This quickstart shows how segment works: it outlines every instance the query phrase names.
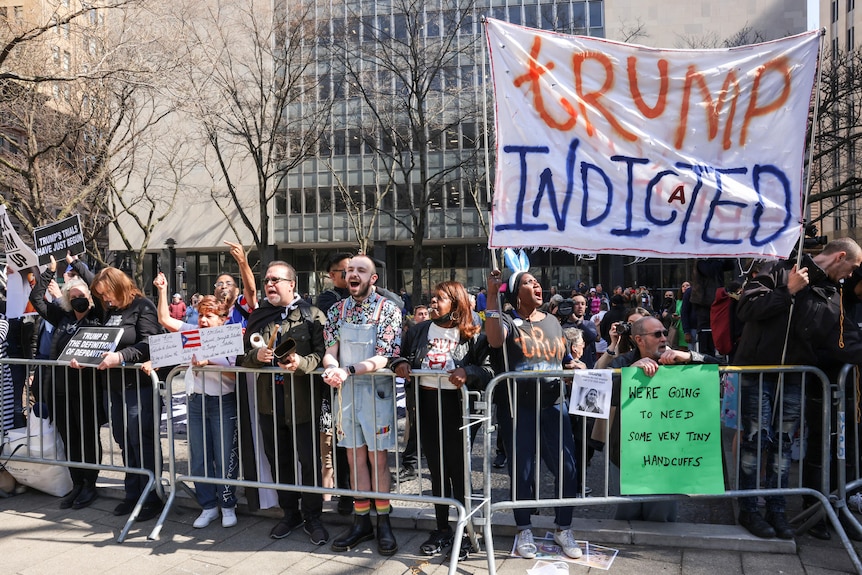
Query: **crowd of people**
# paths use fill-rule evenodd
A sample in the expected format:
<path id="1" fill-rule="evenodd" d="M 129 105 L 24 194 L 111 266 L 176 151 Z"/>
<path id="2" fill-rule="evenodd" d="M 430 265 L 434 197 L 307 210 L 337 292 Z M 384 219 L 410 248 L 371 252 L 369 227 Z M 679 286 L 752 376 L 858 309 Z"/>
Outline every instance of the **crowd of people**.
<path id="1" fill-rule="evenodd" d="M 831 368 L 859 357 L 862 338 L 850 312 L 862 289 L 841 290 L 841 282 L 852 279 L 862 260 L 862 249 L 850 239 L 829 242 L 818 254 L 751 271 L 744 284 L 723 284 L 727 261 L 699 260 L 693 280 L 666 290 L 578 285 L 566 296 L 543 287 L 531 272 L 528 257 L 507 250 L 508 277 L 493 269 L 485 285 L 471 294 L 460 282 L 444 281 L 433 287 L 428 304 L 405 310 L 405 297 L 379 287 L 375 260 L 362 254 L 335 253 L 326 265 L 331 285 L 313 304 L 297 292 L 297 272 L 287 261 L 266 262 L 260 292 L 242 246 L 227 242 L 243 282 L 228 273 L 218 276 L 211 295 L 194 294 L 189 306 L 169 291 L 165 275 L 155 277 L 155 304 L 119 269 L 108 267 L 94 273 L 70 254 L 62 287 L 57 286 L 55 260 L 38 279 L 29 299 L 50 329 L 44 359 L 56 359 L 78 327 L 123 327 L 119 345 L 95 366 L 46 369 L 36 380 L 75 462 L 98 463 L 103 453 L 97 429 L 108 420 L 127 466 L 162 474 L 151 432 L 162 406 L 154 404 L 148 336 L 238 323 L 243 325 L 245 353 L 237 357 L 193 358 L 186 376 L 190 473 L 198 477 L 255 479 L 259 471 L 253 455 L 237 447 L 258 436 L 275 483 L 350 489 L 356 497 L 340 496 L 337 510 L 354 516 L 350 528 L 332 539 L 324 522 L 321 492 L 278 490 L 278 504 L 284 514 L 269 534 L 280 540 L 301 528 L 316 546 L 331 542 L 333 551 L 347 551 L 376 538 L 378 553 L 392 556 L 399 548 L 389 520 L 391 482 L 410 478 L 408 466 L 418 466 L 418 444 L 427 460 L 433 495 L 466 502 L 465 451 L 475 437 L 464 429 L 461 388 L 483 392 L 495 373 L 518 372 L 492 398 L 498 425 L 496 468 L 507 467 L 515 500 L 536 500 L 541 462 L 552 476 L 557 498 L 576 498 L 589 493 L 580 469 L 598 448 L 588 415 L 602 413 L 598 389 L 585 389 L 577 399 L 579 415 L 569 415 L 570 380 L 552 375 L 530 376 L 530 372 L 635 367 L 652 377 L 662 366 L 693 363 L 802 364 Z M 744 377 L 741 386 L 741 483 L 743 488 L 787 486 L 786 460 L 767 465 L 765 478 L 755 466 L 757 453 L 786 458 L 804 398 L 798 380 L 788 377 L 778 404 L 758 396 L 758 382 Z M 195 494 L 202 510 L 193 527 L 204 528 L 220 516 L 223 528 L 237 525 L 235 486 L 196 481 Z M 793 537 L 781 497 L 770 496 L 765 517 L 758 513 L 755 498 L 741 498 L 740 524 L 759 537 Z M 97 499 L 97 470 L 72 468 L 73 490 L 59 501 L 62 508 L 82 509 Z M 448 505 L 435 505 L 436 527 L 418 549 L 427 556 L 440 554 L 454 542 Z M 675 522 L 676 502 L 618 505 L 616 518 Z M 410 440 L 394 476 L 389 468 L 389 454 L 397 448 L 398 390 L 392 381 L 405 382 Z M 573 506 L 556 506 L 553 539 L 565 555 L 578 559 L 582 552 L 571 529 Z M 539 550 L 531 529 L 532 509 L 515 508 L 516 548 L 521 557 L 534 558 Z M 128 516 L 147 488 L 145 475 L 128 473 L 125 480 L 125 497 L 113 513 Z M 733 326 L 711 322 L 712 300 L 732 297 Z M 611 418 L 608 455 L 618 475 L 620 417 Z M 162 501 L 151 489 L 136 519 L 150 520 L 162 510 Z M 202 366 L 266 368 L 252 377 Z M 716 351 L 713 341 L 729 329 L 734 351 Z M 767 405 L 784 409 L 783 427 L 776 430 Z M 251 409 L 259 430 L 241 429 Z M 767 379 L 764 391 L 771 399 L 779 382 Z M 468 538 L 460 544 L 460 559 L 473 551 Z M 610 406 L 620 407 L 619 386 L 615 384 Z M 787 350 L 780 347 L 787 326 L 791 331 Z M 103 385 L 83 385 L 95 376 Z M 133 372 L 116 367 L 142 365 Z M 0 318 L 0 336 L 9 328 Z"/>

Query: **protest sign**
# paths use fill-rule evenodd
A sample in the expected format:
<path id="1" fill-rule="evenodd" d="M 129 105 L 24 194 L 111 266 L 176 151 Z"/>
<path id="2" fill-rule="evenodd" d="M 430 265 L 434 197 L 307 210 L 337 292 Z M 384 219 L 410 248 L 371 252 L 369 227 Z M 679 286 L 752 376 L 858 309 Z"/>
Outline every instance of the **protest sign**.
<path id="1" fill-rule="evenodd" d="M 58 261 L 64 261 L 68 250 L 73 255 L 78 255 L 85 251 L 84 239 L 80 222 L 80 216 L 76 214 L 60 221 L 43 226 L 34 229 L 34 243 L 36 247 L 36 251 L 40 264 L 49 264 L 51 254 Z"/>
<path id="2" fill-rule="evenodd" d="M 671 493 L 700 494 L 724 493 L 720 429 L 720 387 L 717 365 L 661 366 L 653 377 L 646 376 L 641 368 L 630 367 L 621 369 L 620 482 L 622 494 L 667 494 Z"/>
<path id="3" fill-rule="evenodd" d="M 3 236 L 7 266 L 14 271 L 19 271 L 38 266 L 39 264 L 38 259 L 34 251 L 22 241 L 12 225 L 6 210 L 6 206 L 0 205 L 0 230 Z"/>
<path id="4" fill-rule="evenodd" d="M 608 419 L 610 408 L 612 392 L 612 372 L 608 370 L 573 370 L 572 392 L 569 403 L 569 413 L 602 419 Z"/>
<path id="5" fill-rule="evenodd" d="M 496 104 L 497 166 L 490 247 L 557 247 L 576 253 L 603 253 L 661 257 L 787 257 L 801 233 L 804 147 L 807 121 L 817 63 L 819 32 L 815 31 L 761 44 L 720 50 L 662 50 L 592 38 L 562 35 L 487 19 L 487 29 Z"/>
<path id="6" fill-rule="evenodd" d="M 193 354 L 198 360 L 242 355 L 244 351 L 241 324 L 230 324 L 222 326 L 191 330 L 166 334 L 149 336 L 150 356 L 154 368 L 190 363 Z"/>
<path id="7" fill-rule="evenodd" d="M 83 327 L 78 329 L 69 341 L 58 359 L 60 361 L 69 361 L 74 358 L 81 364 L 97 366 L 101 363 L 104 354 L 115 351 L 123 332 L 123 328 L 115 327 Z"/>

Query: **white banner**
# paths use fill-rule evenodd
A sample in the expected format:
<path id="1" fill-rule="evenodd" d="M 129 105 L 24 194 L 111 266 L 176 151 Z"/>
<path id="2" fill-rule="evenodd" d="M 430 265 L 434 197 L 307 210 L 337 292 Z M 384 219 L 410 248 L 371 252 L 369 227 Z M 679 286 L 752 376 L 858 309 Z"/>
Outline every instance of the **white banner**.
<path id="1" fill-rule="evenodd" d="M 25 270 L 31 267 L 38 267 L 39 263 L 38 258 L 33 250 L 26 244 L 21 239 L 13 227 L 7 213 L 6 207 L 0 204 L 0 230 L 2 233 L 5 246 L 5 253 L 7 261 L 7 266 L 15 271 Z"/>
<path id="2" fill-rule="evenodd" d="M 723 50 L 659 50 L 594 38 L 569 36 L 520 27 L 489 18 L 487 29 L 496 99 L 497 165 L 490 247 L 557 247 L 576 253 L 609 253 L 656 257 L 738 257 L 787 258 L 801 232 L 804 151 L 807 120 L 817 62 L 819 32 L 815 31 L 767 43 Z"/>

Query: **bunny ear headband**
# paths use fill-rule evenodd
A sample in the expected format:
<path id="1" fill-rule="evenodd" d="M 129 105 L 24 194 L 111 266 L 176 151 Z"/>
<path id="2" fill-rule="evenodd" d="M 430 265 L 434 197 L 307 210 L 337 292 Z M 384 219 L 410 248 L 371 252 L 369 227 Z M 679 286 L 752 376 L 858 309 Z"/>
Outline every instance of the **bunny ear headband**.
<path id="1" fill-rule="evenodd" d="M 523 273 L 529 271 L 530 265 L 529 259 L 525 252 L 521 250 L 517 253 L 511 248 L 504 249 L 504 259 L 506 264 L 513 272 L 508 280 L 509 291 L 513 294 L 516 290 L 516 279 Z"/>

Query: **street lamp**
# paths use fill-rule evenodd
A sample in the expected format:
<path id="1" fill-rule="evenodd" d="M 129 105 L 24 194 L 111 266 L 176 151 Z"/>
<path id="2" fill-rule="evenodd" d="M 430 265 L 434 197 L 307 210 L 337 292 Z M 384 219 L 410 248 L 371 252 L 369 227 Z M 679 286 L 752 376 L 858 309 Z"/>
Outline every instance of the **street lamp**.
<path id="1" fill-rule="evenodd" d="M 166 238 L 165 243 L 169 253 L 169 269 L 173 272 L 177 268 L 176 259 L 176 241 L 172 238 Z M 167 278 L 169 283 L 169 290 L 170 294 L 177 293 L 176 286 L 175 273 L 169 273 Z"/>
<path id="2" fill-rule="evenodd" d="M 431 271 L 431 267 L 433 263 L 433 259 L 430 257 L 428 257 L 425 262 L 428 269 L 428 291 L 429 303 L 432 296 L 432 288 Z"/>

